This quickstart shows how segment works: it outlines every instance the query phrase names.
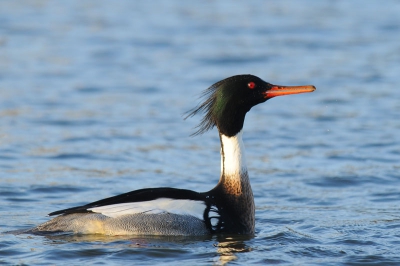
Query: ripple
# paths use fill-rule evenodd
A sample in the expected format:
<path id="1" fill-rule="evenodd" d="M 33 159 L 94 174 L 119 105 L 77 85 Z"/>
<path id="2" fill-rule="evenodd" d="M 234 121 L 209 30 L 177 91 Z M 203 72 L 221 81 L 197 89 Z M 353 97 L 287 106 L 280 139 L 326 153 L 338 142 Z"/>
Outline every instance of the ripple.
<path id="1" fill-rule="evenodd" d="M 56 120 L 48 119 L 40 119 L 38 120 L 33 120 L 32 122 L 36 124 L 46 125 L 51 126 L 60 126 L 64 127 L 77 126 L 77 127 L 82 126 L 90 126 L 94 125 L 99 124 L 99 121 L 95 120 L 88 120 L 90 119 L 84 120 L 72 120 L 54 119 Z"/>
<path id="2" fill-rule="evenodd" d="M 16 158 L 17 157 L 9 156 L 0 156 L 0 160 L 15 160 Z"/>
<path id="3" fill-rule="evenodd" d="M 104 91 L 104 89 L 103 88 L 95 87 L 79 87 L 75 89 L 80 93 L 89 94 L 100 93 Z"/>
<path id="4" fill-rule="evenodd" d="M 294 255 L 295 257 L 322 258 L 327 258 L 332 257 L 337 258 L 346 256 L 347 254 L 345 251 L 341 250 L 333 250 L 328 248 L 322 247 L 305 247 L 303 248 L 301 247 L 296 250 L 292 251 L 290 251 L 290 254 Z"/>
<path id="5" fill-rule="evenodd" d="M 25 190 L 20 189 L 12 187 L 0 187 L 0 195 L 3 196 L 9 196 L 7 197 L 14 196 L 12 197 L 22 196 L 26 194 Z"/>
<path id="6" fill-rule="evenodd" d="M 33 185 L 32 187 L 31 185 L 30 192 L 33 193 L 46 193 L 44 194 L 51 193 L 66 193 L 81 192 L 90 190 L 87 188 L 72 186 L 49 186 Z"/>
<path id="7" fill-rule="evenodd" d="M 265 237 L 263 237 L 263 240 L 270 242 L 288 243 L 295 244 L 318 244 L 319 242 L 311 237 L 298 232 L 293 230 L 294 229 L 289 229 L 289 231 L 281 232 L 276 233 L 276 234 Z"/>
<path id="8" fill-rule="evenodd" d="M 359 265 L 366 266 L 375 266 L 386 265 L 384 266 L 398 265 L 398 259 L 389 259 L 384 256 L 380 255 L 354 255 L 346 258 L 346 263 L 345 261 L 344 265 L 355 266 Z"/>
<path id="9" fill-rule="evenodd" d="M 238 56 L 233 55 L 229 56 L 221 57 L 204 58 L 198 59 L 198 61 L 205 64 L 214 65 L 222 65 L 235 64 L 252 63 L 269 61 L 269 57 L 265 56 Z"/>
<path id="10" fill-rule="evenodd" d="M 100 159 L 99 157 L 91 154 L 85 153 L 63 153 L 52 156 L 46 156 L 47 159 L 54 159 L 58 160 L 71 159 L 81 159 L 96 160 Z"/>
<path id="11" fill-rule="evenodd" d="M 356 186 L 365 182 L 365 179 L 360 180 L 360 178 L 356 176 L 348 176 L 345 175 L 341 176 L 330 176 L 322 177 L 318 180 L 307 182 L 308 185 L 316 186 L 321 187 L 343 187 Z"/>
<path id="12" fill-rule="evenodd" d="M 49 159 L 54 160 L 91 160 L 110 161 L 117 161 L 119 162 L 130 161 L 120 156 L 114 156 L 112 157 L 95 155 L 87 153 L 61 153 L 51 156 L 44 156 L 38 157 L 40 156 L 35 156 L 35 158 Z"/>

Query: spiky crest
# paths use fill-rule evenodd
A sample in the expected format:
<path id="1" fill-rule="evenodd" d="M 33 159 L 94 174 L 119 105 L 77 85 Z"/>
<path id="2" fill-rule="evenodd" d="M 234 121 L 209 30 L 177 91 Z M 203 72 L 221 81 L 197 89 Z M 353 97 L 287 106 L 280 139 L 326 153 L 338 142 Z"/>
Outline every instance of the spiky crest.
<path id="1" fill-rule="evenodd" d="M 200 135 L 206 132 L 212 128 L 217 125 L 216 116 L 215 112 L 217 108 L 221 108 L 217 102 L 218 96 L 223 97 L 218 94 L 219 90 L 223 84 L 240 80 L 247 79 L 253 77 L 257 77 L 250 75 L 235 75 L 219 81 L 211 86 L 207 89 L 203 91 L 200 98 L 205 98 L 204 102 L 203 102 L 193 109 L 187 112 L 184 119 L 191 117 L 199 113 L 205 113 L 205 114 L 200 123 L 196 127 L 197 131 L 190 135 L 193 136 Z M 220 98 L 219 101 L 223 101 Z"/>

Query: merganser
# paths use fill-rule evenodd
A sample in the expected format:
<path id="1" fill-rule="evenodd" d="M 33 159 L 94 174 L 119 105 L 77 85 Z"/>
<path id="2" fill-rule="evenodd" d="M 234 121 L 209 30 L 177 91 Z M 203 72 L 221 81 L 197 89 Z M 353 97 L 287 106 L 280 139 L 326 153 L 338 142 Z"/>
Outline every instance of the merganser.
<path id="1" fill-rule="evenodd" d="M 80 206 L 53 212 L 48 216 L 60 215 L 30 230 L 32 233 L 65 232 L 80 234 L 129 235 L 198 235 L 223 234 L 240 234 L 253 235 L 255 231 L 255 205 L 246 165 L 242 135 L 242 130 L 246 113 L 254 106 L 277 96 L 311 92 L 316 89 L 313 85 L 299 86 L 284 86 L 272 85 L 253 75 L 236 75 L 217 82 L 204 92 L 205 101 L 189 113 L 187 117 L 191 117 L 201 112 L 205 114 L 194 135 L 202 134 L 215 126 L 218 128 L 221 146 L 221 173 L 219 182 L 211 191 L 201 193 L 189 190 L 172 188 L 147 188 L 133 191 Z"/>

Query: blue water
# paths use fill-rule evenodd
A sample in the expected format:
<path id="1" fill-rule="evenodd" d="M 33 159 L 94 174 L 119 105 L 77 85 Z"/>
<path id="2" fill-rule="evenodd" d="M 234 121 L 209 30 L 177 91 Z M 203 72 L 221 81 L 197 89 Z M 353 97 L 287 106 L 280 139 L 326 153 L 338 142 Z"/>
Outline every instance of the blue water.
<path id="1" fill-rule="evenodd" d="M 259 264 L 306 265 L 400 265 L 400 88 L 400 2 L 395 0 L 379 1 L 187 1 L 0 1 L 0 232 L 28 228 L 48 220 L 47 214 L 56 210 L 75 206 L 139 188 L 166 186 L 206 191 L 215 186 L 220 175 L 219 141 L 216 129 L 199 137 L 189 137 L 201 117 L 183 120 L 183 114 L 198 104 L 200 92 L 218 80 L 237 74 L 254 74 L 272 83 L 283 85 L 313 84 L 318 88 L 314 93 L 275 98 L 252 109 L 246 118 L 244 138 L 250 175 L 256 202 L 256 235 L 252 237 L 216 237 L 194 238 L 71 236 L 44 236 L 0 234 L 0 264 L 113 265 L 208 265 L 212 264 L 243 265 Z"/>

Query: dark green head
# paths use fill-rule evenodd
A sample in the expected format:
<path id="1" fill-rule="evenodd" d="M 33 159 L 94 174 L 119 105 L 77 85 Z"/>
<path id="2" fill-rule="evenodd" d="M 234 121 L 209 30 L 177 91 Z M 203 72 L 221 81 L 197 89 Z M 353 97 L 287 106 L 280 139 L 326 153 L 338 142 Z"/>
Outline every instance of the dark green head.
<path id="1" fill-rule="evenodd" d="M 284 87 L 270 84 L 255 76 L 251 75 L 236 75 L 217 82 L 207 89 L 203 94 L 205 101 L 189 113 L 187 117 L 191 117 L 200 112 L 204 112 L 205 114 L 194 135 L 201 134 L 216 126 L 221 134 L 228 136 L 234 136 L 242 129 L 246 113 L 254 106 L 276 96 L 305 92 L 310 92 L 316 89 L 312 86 Z"/>

